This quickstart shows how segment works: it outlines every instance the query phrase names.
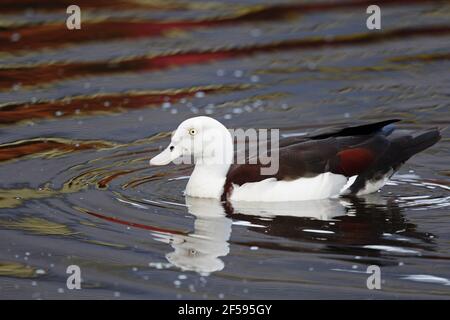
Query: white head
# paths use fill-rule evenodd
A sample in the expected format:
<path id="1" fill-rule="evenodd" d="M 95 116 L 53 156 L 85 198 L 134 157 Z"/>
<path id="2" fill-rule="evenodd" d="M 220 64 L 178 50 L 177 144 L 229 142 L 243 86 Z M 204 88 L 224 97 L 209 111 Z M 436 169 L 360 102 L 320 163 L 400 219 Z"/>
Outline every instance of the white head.
<path id="1" fill-rule="evenodd" d="M 191 163 L 191 156 L 193 156 L 195 163 L 210 164 L 230 164 L 233 157 L 233 146 L 231 134 L 220 122 L 212 118 L 204 116 L 200 116 L 184 120 L 178 127 L 173 134 L 169 146 L 159 154 L 150 160 L 150 165 L 165 165 L 173 161 L 177 163 Z"/>

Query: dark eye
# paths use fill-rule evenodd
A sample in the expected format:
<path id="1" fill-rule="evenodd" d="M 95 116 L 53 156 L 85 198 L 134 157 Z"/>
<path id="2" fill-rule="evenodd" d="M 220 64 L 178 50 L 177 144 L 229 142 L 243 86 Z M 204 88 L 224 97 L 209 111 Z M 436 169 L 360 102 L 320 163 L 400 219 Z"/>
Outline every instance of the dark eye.
<path id="1" fill-rule="evenodd" d="M 170 146 L 169 150 L 170 148 L 170 151 L 173 151 L 174 147 L 175 146 Z"/>
<path id="2" fill-rule="evenodd" d="M 189 134 L 192 136 L 194 136 L 197 132 L 195 128 L 191 128 L 190 130 L 189 128 Z"/>

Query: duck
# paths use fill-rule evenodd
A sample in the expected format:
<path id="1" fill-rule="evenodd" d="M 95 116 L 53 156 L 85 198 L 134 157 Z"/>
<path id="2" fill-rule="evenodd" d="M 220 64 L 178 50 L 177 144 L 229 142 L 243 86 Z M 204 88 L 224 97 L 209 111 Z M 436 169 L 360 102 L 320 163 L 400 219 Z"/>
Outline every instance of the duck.
<path id="1" fill-rule="evenodd" d="M 285 138 L 279 142 L 277 162 L 278 168 L 276 172 L 264 173 L 262 169 L 268 166 L 260 161 L 247 161 L 243 163 L 234 163 L 235 154 L 233 137 L 230 131 L 218 120 L 207 116 L 197 116 L 183 121 L 172 134 L 170 143 L 163 151 L 149 160 L 151 166 L 162 166 L 172 162 L 176 164 L 193 162 L 194 166 L 184 192 L 186 196 L 197 198 L 211 198 L 223 201 L 280 202 L 313 200 L 335 198 L 346 196 L 358 196 L 373 193 L 381 189 L 401 166 L 414 155 L 430 147 L 441 139 L 440 129 L 436 128 L 413 132 L 397 129 L 394 124 L 400 119 L 392 119 L 360 125 L 327 127 L 313 131 L 304 135 Z"/>

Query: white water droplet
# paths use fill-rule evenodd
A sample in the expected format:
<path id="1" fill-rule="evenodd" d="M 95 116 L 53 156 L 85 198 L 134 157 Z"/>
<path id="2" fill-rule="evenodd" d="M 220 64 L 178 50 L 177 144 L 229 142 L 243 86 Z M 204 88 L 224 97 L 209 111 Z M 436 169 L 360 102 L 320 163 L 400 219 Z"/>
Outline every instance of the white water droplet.
<path id="1" fill-rule="evenodd" d="M 259 76 L 255 75 L 252 75 L 250 79 L 252 83 L 253 81 L 254 83 L 259 82 L 260 79 Z"/>
<path id="2" fill-rule="evenodd" d="M 195 97 L 197 98 L 201 98 L 205 97 L 205 93 L 203 91 L 199 91 L 195 93 Z"/>
<path id="3" fill-rule="evenodd" d="M 20 33 L 13 33 L 10 38 L 11 42 L 18 42 L 21 38 L 21 37 Z"/>
<path id="4" fill-rule="evenodd" d="M 233 75 L 237 78 L 239 78 L 243 76 L 244 72 L 241 70 L 235 70 L 233 73 Z"/>

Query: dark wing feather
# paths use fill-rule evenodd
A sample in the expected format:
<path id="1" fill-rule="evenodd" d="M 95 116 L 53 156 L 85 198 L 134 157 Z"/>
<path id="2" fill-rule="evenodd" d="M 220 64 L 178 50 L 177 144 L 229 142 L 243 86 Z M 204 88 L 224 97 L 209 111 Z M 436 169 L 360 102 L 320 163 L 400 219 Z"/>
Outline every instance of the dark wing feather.
<path id="1" fill-rule="evenodd" d="M 327 130 L 304 137 L 290 139 L 289 143 L 280 143 L 279 156 L 279 169 L 277 173 L 272 175 L 261 175 L 261 164 L 233 165 L 228 172 L 222 199 L 225 200 L 232 190 L 232 184 L 241 185 L 248 182 L 257 182 L 269 178 L 275 178 L 279 180 L 292 180 L 303 177 L 312 177 L 327 172 L 343 175 L 347 177 L 358 176 L 350 191 L 355 193 L 365 186 L 367 181 L 377 179 L 391 169 L 396 170 L 413 155 L 427 148 L 437 142 L 440 138 L 439 131 L 435 129 L 416 135 L 391 135 L 393 129 L 388 125 L 400 120 L 394 119 L 361 126 Z"/>
<path id="2" fill-rule="evenodd" d="M 351 137 L 355 138 L 359 136 L 361 142 L 368 138 L 366 136 L 377 134 L 389 135 L 393 130 L 393 126 L 389 125 L 401 120 L 397 119 L 391 119 L 383 121 L 369 124 L 354 126 L 339 126 L 329 127 L 321 129 L 316 130 L 304 136 L 296 137 L 291 137 L 287 138 L 280 142 L 280 147 L 283 147 L 295 144 L 304 142 L 310 140 L 315 140 L 326 139 L 332 137 Z"/>
<path id="3" fill-rule="evenodd" d="M 384 128 L 390 124 L 401 121 L 398 119 L 392 119 L 363 125 L 347 127 L 338 127 L 321 129 L 311 133 L 307 136 L 311 139 L 323 139 L 331 137 L 346 137 L 351 136 L 370 135 L 375 133 L 379 133 Z"/>
<path id="4" fill-rule="evenodd" d="M 285 181 L 294 180 L 303 177 L 313 177 L 326 172 L 331 172 L 348 176 L 354 175 L 355 172 L 359 172 L 370 166 L 374 162 L 374 157 L 368 157 L 363 155 L 367 154 L 375 156 L 377 148 L 376 149 L 377 139 L 354 137 L 334 137 L 325 139 L 306 141 L 302 143 L 298 143 L 287 147 L 281 148 L 279 152 L 279 168 L 278 172 L 272 175 L 261 175 L 262 164 L 233 165 L 228 172 L 222 199 L 225 200 L 232 190 L 232 184 L 241 185 L 248 182 L 256 182 L 264 180 L 268 178 L 274 178 Z M 349 157 L 352 155 L 362 155 L 357 161 Z M 385 138 L 380 136 L 381 143 Z M 361 143 L 362 140 L 368 143 Z"/>

